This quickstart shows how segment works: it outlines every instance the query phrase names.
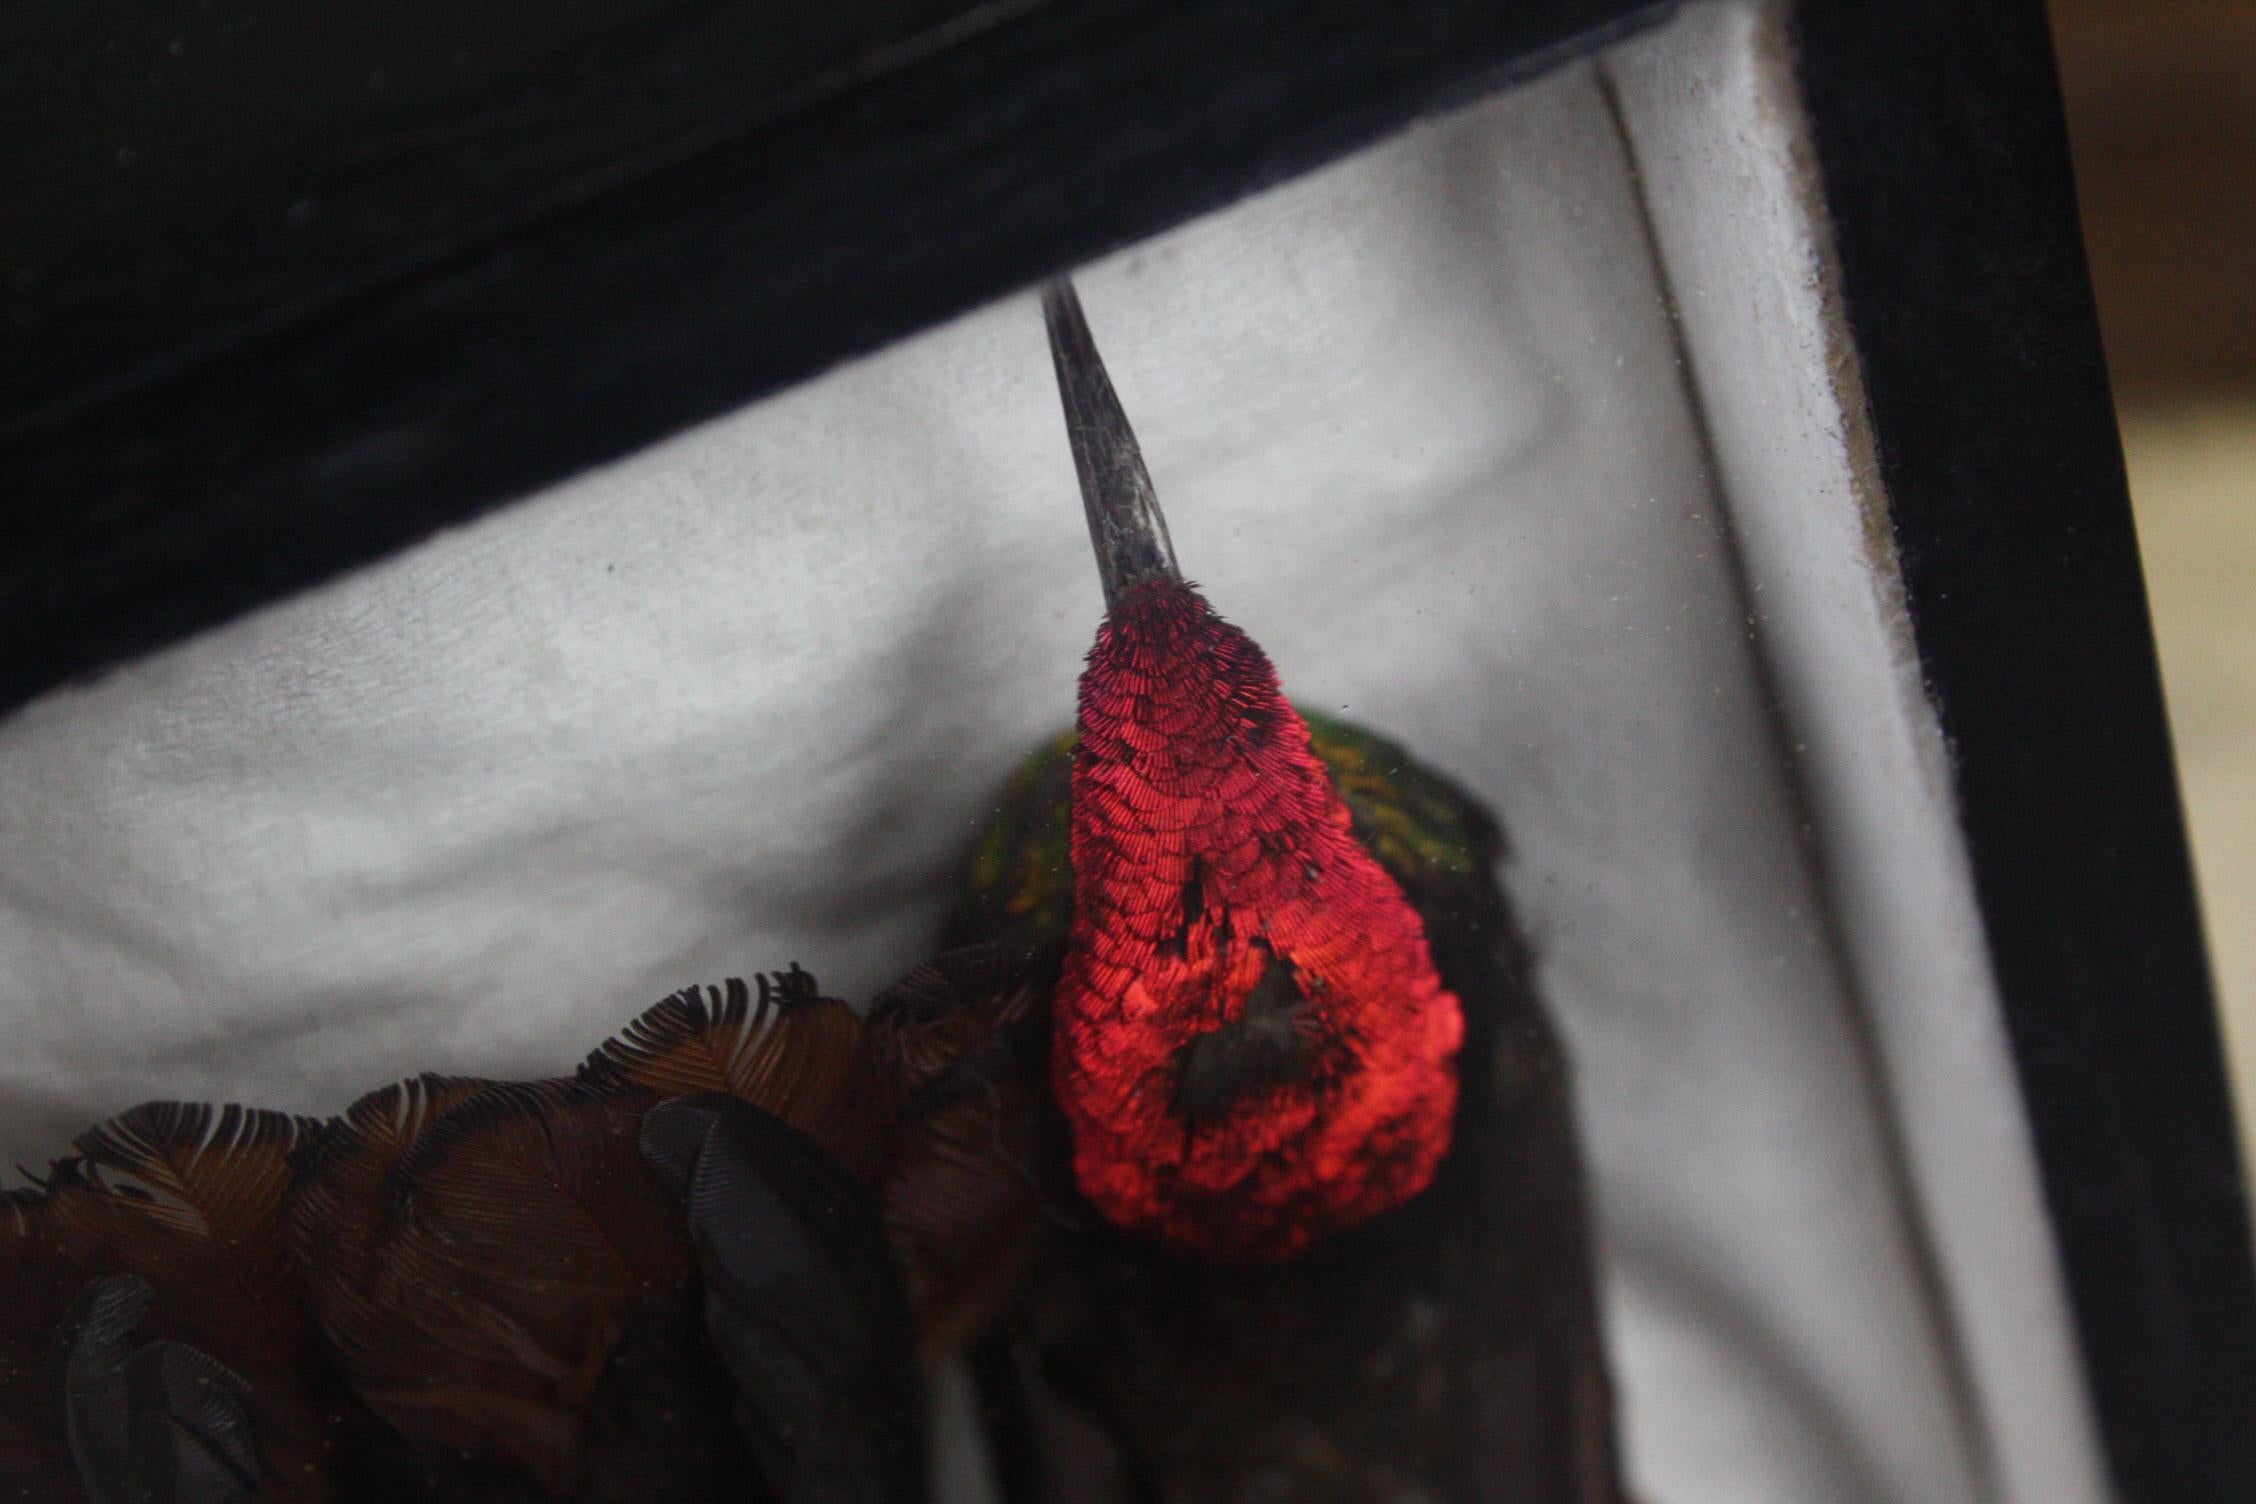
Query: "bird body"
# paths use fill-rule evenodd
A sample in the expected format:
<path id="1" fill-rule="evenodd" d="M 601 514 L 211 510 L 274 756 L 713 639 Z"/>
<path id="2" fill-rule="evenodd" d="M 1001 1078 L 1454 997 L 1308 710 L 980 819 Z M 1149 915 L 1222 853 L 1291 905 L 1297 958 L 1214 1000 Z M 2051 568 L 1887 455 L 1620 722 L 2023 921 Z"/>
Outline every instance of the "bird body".
<path id="1" fill-rule="evenodd" d="M 1266 658 L 1182 581 L 1137 447 L 1070 287 L 1044 294 L 1051 344 L 1108 610 L 1081 684 L 1079 727 L 1023 764 L 975 855 L 950 939 L 1064 945 L 1051 1067 L 1062 1114 L 1071 1124 L 1079 1195 L 1060 1197 L 1059 1233 L 978 1365 L 1006 1427 L 1003 1471 L 1012 1497 L 1220 1504 L 1280 1499 L 1396 1504 L 1437 1500 L 1620 1504 L 1568 1075 L 1496 874 L 1505 854 L 1499 827 L 1471 798 L 1382 736 L 1292 710 Z M 1204 1042 L 1234 1030 L 1219 1057 Z"/>
<path id="2" fill-rule="evenodd" d="M 1351 837 L 1383 868 L 1420 915 L 1439 977 L 1464 1006 L 1458 1104 L 1449 1148 L 1428 1188 L 1402 1205 L 1282 1261 L 1228 1264 L 1118 1229 L 1069 1189 L 1053 1189 L 1048 1246 L 980 1358 L 993 1405 L 1015 1419 L 999 1440 L 1012 1499 L 1162 1500 L 1182 1504 L 1285 1498 L 1351 1502 L 1525 1500 L 1545 1504 L 1619 1504 L 1609 1405 L 1567 1061 L 1534 990 L 1528 956 L 1494 873 L 1507 855 L 1500 829 L 1475 799 L 1392 740 L 1346 721 L 1303 711 L 1312 750 L 1347 812 Z M 1063 944 L 1073 930 L 1077 880 L 1066 856 L 1077 735 L 1049 741 L 1016 770 L 967 870 L 947 931 L 948 943 Z"/>

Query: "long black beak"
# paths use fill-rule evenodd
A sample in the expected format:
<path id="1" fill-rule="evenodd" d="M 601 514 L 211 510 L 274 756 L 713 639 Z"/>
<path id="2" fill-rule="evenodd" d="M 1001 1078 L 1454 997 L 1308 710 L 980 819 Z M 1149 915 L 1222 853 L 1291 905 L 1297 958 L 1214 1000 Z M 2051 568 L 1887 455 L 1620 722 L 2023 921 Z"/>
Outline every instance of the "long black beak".
<path id="1" fill-rule="evenodd" d="M 1061 278 L 1044 286 L 1043 307 L 1070 442 L 1080 482 L 1088 525 L 1109 609 L 1133 584 L 1157 578 L 1180 579 L 1167 527 L 1136 440 L 1089 331 L 1077 294 L 1069 280 Z"/>

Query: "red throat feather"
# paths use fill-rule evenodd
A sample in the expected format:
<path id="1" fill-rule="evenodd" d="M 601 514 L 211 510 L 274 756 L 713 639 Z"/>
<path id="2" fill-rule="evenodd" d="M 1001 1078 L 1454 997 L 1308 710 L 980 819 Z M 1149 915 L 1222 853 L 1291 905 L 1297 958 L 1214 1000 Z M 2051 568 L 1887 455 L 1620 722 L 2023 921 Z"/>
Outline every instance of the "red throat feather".
<path id="1" fill-rule="evenodd" d="M 1069 288 L 1057 287 L 1044 303 L 1109 607 L 1081 681 L 1070 834 L 1075 900 L 1070 944 L 1055 1003 L 1054 1081 L 1074 1134 L 1075 1170 L 1082 1192 L 1112 1221 L 1221 1260 L 1276 1260 L 1400 1204 L 1428 1185 L 1450 1142 L 1463 1015 L 1434 967 L 1421 921 L 1394 882 L 1351 835 L 1350 818 L 1264 654 L 1179 577 L 1143 469 Z"/>

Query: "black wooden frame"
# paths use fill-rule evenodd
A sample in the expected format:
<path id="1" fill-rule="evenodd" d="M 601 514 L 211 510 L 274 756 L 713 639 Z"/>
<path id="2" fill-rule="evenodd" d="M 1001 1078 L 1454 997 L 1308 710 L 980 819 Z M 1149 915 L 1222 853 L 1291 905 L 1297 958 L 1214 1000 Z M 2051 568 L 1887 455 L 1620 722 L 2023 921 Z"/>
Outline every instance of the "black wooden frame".
<path id="1" fill-rule="evenodd" d="M 616 82 L 586 83 L 587 59 L 567 49 L 530 77 L 504 66 L 381 156 L 273 170 L 266 196 L 216 219 L 186 207 L 112 232 L 157 247 L 66 246 L 27 290 L 6 286 L 0 350 L 0 708 L 355 565 L 1083 259 L 1187 218 L 1635 24 L 1657 0 L 1415 0 L 1229 0 L 1186 7 L 1157 0 L 866 0 L 852 11 L 876 47 L 827 36 L 804 72 L 775 66 L 770 27 L 722 24 L 741 11 L 765 21 L 790 8 L 655 0 Z M 184 133 L 237 105 L 187 82 L 150 130 Z M 138 0 L 27 0 L 29 4 L 108 7 L 129 37 L 149 26 Z M 11 195 L 25 213 L 72 214 L 71 184 Z M 651 90 L 687 92 L 692 108 L 653 121 Z M 22 129 L 103 131 L 106 122 L 22 118 Z M 8 134 L 7 92 L 38 71 L 0 72 L 0 141 Z M 223 138 L 261 164 L 269 144 L 241 130 Z M 536 15 L 558 0 L 479 0 Z M 13 37 L 0 10 L 0 56 L 41 39 Z M 401 29 L 430 25 L 428 12 L 400 11 Z M 304 239 L 333 222 L 373 229 Z"/>
<path id="2" fill-rule="evenodd" d="M 90 268 L 20 268 L 7 289 L 0 467 L 0 710 L 343 570 L 1128 240 L 1141 237 L 1657 17 L 1655 0 L 1306 0 L 877 2 L 800 50 L 676 0 L 638 22 L 639 73 L 613 88 L 579 56 L 570 87 L 497 66 L 449 105 L 414 152 L 279 184 L 284 197 L 241 222 L 207 216 L 128 222 L 136 253 Z M 1951 742 L 1979 894 L 2113 1471 L 2126 1499 L 2233 1504 L 2256 1498 L 2256 1298 L 2243 1193 L 2120 457 L 2083 265 L 2041 1 L 1805 0 L 1794 29 L 1923 666 Z M 654 123 L 651 78 L 758 79 Z M 556 168 L 502 184 L 461 165 L 482 150 Z M 294 240 L 315 201 L 368 232 Z M 224 112 L 230 101 L 186 86 L 167 110 Z M 23 70 L 0 76 L 0 121 L 26 88 Z"/>
<path id="3" fill-rule="evenodd" d="M 1795 26 L 1815 145 L 1923 668 L 1950 747 L 1979 900 L 2110 1462 L 2128 1501 L 2256 1500 L 2256 1275 L 2251 1272 L 2248 1212 L 2122 459 L 2082 248 L 2049 35 L 2040 0 L 1967 6 L 1939 0 L 1880 6 L 1826 0 L 1802 7 Z"/>

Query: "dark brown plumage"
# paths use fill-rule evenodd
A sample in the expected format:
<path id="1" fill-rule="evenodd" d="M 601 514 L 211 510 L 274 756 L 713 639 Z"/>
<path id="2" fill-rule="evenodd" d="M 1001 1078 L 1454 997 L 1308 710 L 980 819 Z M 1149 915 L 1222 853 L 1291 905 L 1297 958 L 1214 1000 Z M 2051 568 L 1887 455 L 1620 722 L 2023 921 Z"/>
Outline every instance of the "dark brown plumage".
<path id="1" fill-rule="evenodd" d="M 684 1204 L 704 1286 L 704 1340 L 732 1380 L 735 1420 L 769 1495 L 777 1500 L 877 1504 L 923 1496 L 924 1468 L 912 1318 L 887 1246 L 879 1207 L 869 1188 L 782 1120 L 736 1097 L 712 1093 L 672 1099 L 644 1115 L 644 1155 Z"/>
<path id="2" fill-rule="evenodd" d="M 937 1355 L 957 1347 L 984 1329 L 1051 1237 L 1070 1172 L 1060 1120 L 1046 1087 L 1049 1000 L 1055 977 L 1055 952 L 994 945 L 949 951 L 912 972 L 874 1001 L 865 1035 L 873 1073 L 894 1092 L 895 1150 L 880 1189 L 890 1236 L 913 1295 L 926 1350 Z"/>
<path id="3" fill-rule="evenodd" d="M 597 1050 L 574 1078 L 518 1083 L 425 1075 L 371 1092 L 330 1123 L 234 1108 L 149 1103 L 88 1132 L 45 1181 L 0 1201 L 0 1270 L 10 1289 L 0 1333 L 0 1498 L 218 1504 L 223 1500 L 855 1500 L 875 1504 L 923 1497 L 913 1320 L 877 1193 L 892 1184 L 920 1209 L 946 1205 L 945 1176 L 916 1168 L 943 1159 L 921 1127 L 896 1140 L 897 1108 L 913 1094 L 911 1028 L 891 1024 L 869 1039 L 854 1012 L 795 967 L 773 977 L 670 995 Z M 720 1134 L 685 1166 L 662 1132 L 671 1102 L 701 1104 Z M 97 1439 L 142 1437 L 128 1455 Z"/>
<path id="4" fill-rule="evenodd" d="M 281 1208 L 294 1154 L 318 1127 L 312 1120 L 234 1107 L 152 1102 L 80 1135 L 74 1156 L 56 1163 L 37 1199 L 19 1197 L 9 1259 L 38 1266 L 22 1316 L 27 1334 L 56 1329 L 70 1301 L 90 1282 L 127 1275 L 146 1282 L 151 1296 L 137 1330 L 142 1339 L 183 1343 L 243 1377 L 262 1469 L 261 1497 L 315 1503 L 336 1497 L 325 1459 L 339 1413 L 347 1404 L 324 1363 L 302 1285 L 283 1245 Z M 51 1394 L 31 1411 L 49 1437 L 64 1423 L 59 1401 Z"/>
<path id="5" fill-rule="evenodd" d="M 620 1378 L 631 1354 L 658 1343 L 682 1365 L 700 1366 L 690 1249 L 679 1206 L 641 1162 L 636 1138 L 647 1098 L 571 1081 L 482 1084 L 425 1078 L 367 1096 L 321 1138 L 289 1198 L 290 1244 L 336 1372 L 370 1409 L 432 1465 L 483 1462 L 529 1479 L 547 1496 L 595 1500 L 675 1496 L 671 1489 L 648 1490 L 652 1464 L 671 1459 L 660 1478 L 736 1466 L 724 1405 L 697 1405 L 690 1385 L 666 1424 L 654 1429 L 625 1407 L 633 1392 Z"/>

